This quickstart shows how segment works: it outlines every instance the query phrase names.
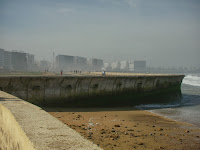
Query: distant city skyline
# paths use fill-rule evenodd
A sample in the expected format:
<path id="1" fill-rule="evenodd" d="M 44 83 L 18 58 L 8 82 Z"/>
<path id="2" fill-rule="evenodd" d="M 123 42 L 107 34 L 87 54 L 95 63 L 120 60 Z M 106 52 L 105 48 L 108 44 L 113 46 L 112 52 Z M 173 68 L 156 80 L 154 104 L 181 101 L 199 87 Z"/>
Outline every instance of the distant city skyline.
<path id="1" fill-rule="evenodd" d="M 200 62 L 199 58 L 200 54 L 200 0 L 168 0 L 166 1 L 154 0 L 87 0 L 83 1 L 79 0 L 71 0 L 67 1 L 63 0 L 45 0 L 41 1 L 37 0 L 8 0 L 0 0 L 0 48 L 7 50 L 18 50 L 33 54 L 41 60 L 47 60 L 52 61 L 53 51 L 56 55 L 60 54 L 76 56 L 81 56 L 89 58 L 98 58 L 102 59 L 106 62 L 110 62 L 118 60 L 147 60 L 147 65 L 154 66 L 162 66 L 166 67 L 179 66 L 192 66 L 196 67 L 200 66 Z"/>

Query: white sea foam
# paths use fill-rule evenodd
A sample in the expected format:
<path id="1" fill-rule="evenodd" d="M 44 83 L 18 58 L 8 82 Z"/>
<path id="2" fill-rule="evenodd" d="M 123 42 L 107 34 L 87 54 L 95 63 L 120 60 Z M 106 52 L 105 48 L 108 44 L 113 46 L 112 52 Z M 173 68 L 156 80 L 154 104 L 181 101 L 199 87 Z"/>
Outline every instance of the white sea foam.
<path id="1" fill-rule="evenodd" d="M 182 83 L 194 86 L 200 86 L 200 76 L 191 75 L 187 75 L 183 80 L 183 82 Z"/>
<path id="2" fill-rule="evenodd" d="M 145 108 L 146 110 L 153 109 L 165 108 L 169 108 L 176 107 L 180 106 L 180 104 L 148 104 L 146 105 L 140 105 L 136 106 L 136 108 L 144 110 Z"/>

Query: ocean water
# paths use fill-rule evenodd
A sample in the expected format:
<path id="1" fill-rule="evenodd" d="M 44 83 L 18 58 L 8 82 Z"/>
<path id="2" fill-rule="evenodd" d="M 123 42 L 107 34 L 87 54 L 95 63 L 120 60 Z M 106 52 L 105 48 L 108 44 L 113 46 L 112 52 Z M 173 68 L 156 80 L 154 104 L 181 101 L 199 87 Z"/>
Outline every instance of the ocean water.
<path id="1" fill-rule="evenodd" d="M 186 75 L 182 82 L 181 88 L 182 94 L 182 99 L 179 101 L 171 103 L 162 104 L 158 104 L 142 105 L 136 106 L 137 108 L 149 111 L 153 113 L 155 113 L 171 119 L 175 120 L 192 124 L 200 128 L 200 74 L 189 74 L 187 75 Z"/>

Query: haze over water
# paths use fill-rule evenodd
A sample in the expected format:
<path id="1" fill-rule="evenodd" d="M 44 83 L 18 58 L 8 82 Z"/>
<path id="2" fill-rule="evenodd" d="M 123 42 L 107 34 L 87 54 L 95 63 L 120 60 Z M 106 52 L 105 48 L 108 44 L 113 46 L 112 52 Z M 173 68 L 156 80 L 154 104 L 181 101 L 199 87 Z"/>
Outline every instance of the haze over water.
<path id="1" fill-rule="evenodd" d="M 110 62 L 120 60 L 146 60 L 148 66 L 163 67 L 199 67 L 200 63 L 199 59 L 200 53 L 199 46 L 200 48 L 200 1 L 198 0 L 83 0 L 10 0 L 0 0 L 0 48 L 7 50 L 17 50 L 35 54 L 36 58 L 42 59 L 52 60 L 52 55 L 55 51 L 55 56 L 59 54 L 77 56 L 82 56 L 88 58 L 97 58 L 102 59 L 106 62 Z"/>

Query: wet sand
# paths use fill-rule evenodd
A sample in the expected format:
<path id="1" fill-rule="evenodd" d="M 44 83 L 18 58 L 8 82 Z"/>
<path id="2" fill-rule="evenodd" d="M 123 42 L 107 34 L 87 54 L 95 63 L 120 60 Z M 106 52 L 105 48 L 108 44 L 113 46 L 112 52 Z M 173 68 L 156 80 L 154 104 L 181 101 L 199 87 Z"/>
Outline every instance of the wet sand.
<path id="1" fill-rule="evenodd" d="M 151 113 L 146 111 L 139 110 L 132 108 L 67 108 L 43 108 L 48 112 L 59 120 L 78 132 L 87 139 L 98 145 L 105 150 L 109 150 L 113 149 L 117 150 L 146 149 L 157 149 L 192 150 L 200 150 L 200 130 L 196 127 L 189 124 L 179 122 L 162 117 Z"/>

